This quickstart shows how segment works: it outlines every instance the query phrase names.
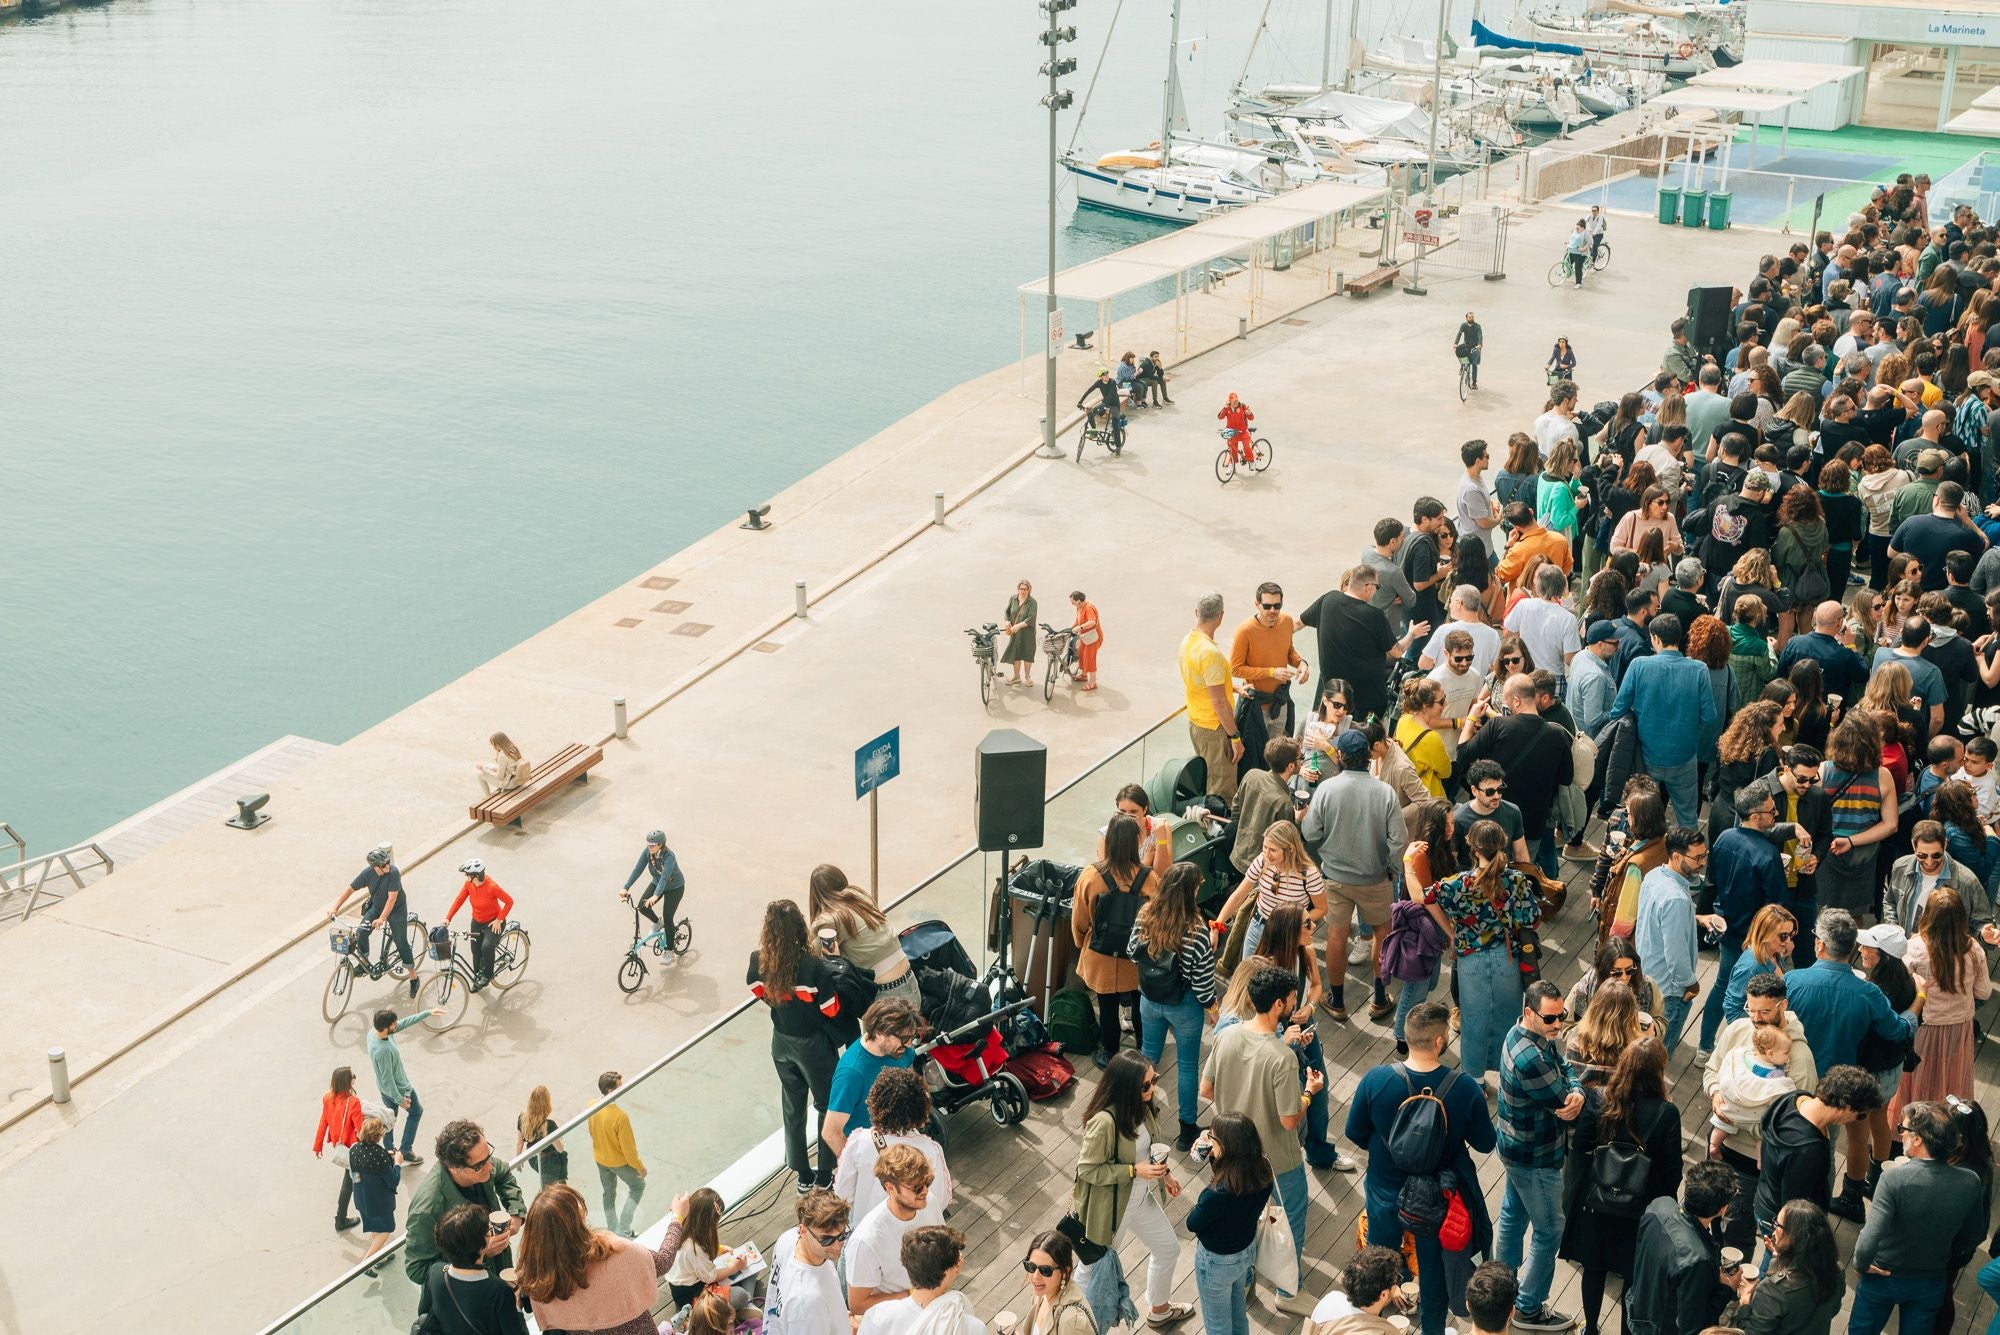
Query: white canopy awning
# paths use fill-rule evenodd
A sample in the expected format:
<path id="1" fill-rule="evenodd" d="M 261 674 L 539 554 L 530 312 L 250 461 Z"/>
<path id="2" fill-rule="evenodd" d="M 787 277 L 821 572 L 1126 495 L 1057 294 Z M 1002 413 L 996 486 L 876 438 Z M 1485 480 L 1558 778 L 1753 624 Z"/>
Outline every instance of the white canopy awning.
<path id="1" fill-rule="evenodd" d="M 1944 127 L 1944 132 L 1979 136 L 2000 137 L 2000 101 L 1985 107 L 1975 106 L 1948 121 Z"/>
<path id="2" fill-rule="evenodd" d="M 1351 209 L 1365 207 L 1387 196 L 1389 189 L 1327 180 L 1295 189 L 1057 273 L 1055 294 L 1061 298 L 1102 302 L 1248 248 L 1271 237 Z M 1049 286 L 1045 276 L 1019 285 L 1019 293 L 1045 295 Z"/>
<path id="3" fill-rule="evenodd" d="M 1981 93 L 1969 106 L 1973 109 L 1985 110 L 1990 109 L 2000 109 L 2000 86 Z"/>
<path id="4" fill-rule="evenodd" d="M 1671 107 L 1677 109 L 1701 109 L 1755 116 L 1780 111 L 1805 101 L 1799 94 L 1763 92 L 1737 88 L 1715 87 L 1698 87 L 1690 85 L 1654 98 L 1650 105 Z"/>
<path id="5" fill-rule="evenodd" d="M 1843 82 L 1866 73 L 1863 66 L 1831 65 L 1775 60 L 1749 60 L 1727 68 L 1717 68 L 1702 72 L 1687 81 L 1690 86 L 1709 88 L 1733 88 L 1765 92 L 1805 94 L 1828 84 Z"/>

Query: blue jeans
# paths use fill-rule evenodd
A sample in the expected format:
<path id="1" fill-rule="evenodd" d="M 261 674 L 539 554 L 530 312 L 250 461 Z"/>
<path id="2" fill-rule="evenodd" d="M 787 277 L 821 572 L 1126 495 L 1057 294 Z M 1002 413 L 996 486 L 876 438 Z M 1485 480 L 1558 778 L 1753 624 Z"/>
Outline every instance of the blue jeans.
<path id="1" fill-rule="evenodd" d="M 1443 1250 L 1437 1234 L 1413 1233 L 1417 1260 L 1422 1335 L 1443 1335 L 1448 1313 L 1448 1297 Z M 1398 1212 L 1395 1193 L 1379 1189 L 1371 1182 L 1365 1190 L 1369 1245 L 1387 1247 L 1400 1253 L 1404 1228 Z"/>
<path id="2" fill-rule="evenodd" d="M 1255 954 L 1264 929 L 1264 923 L 1261 917 L 1253 911 L 1252 917 L 1246 926 L 1241 951 L 1241 958 L 1246 959 Z"/>
<path id="3" fill-rule="evenodd" d="M 1462 1071 L 1476 1082 L 1488 1071 L 1499 1068 L 1504 1037 L 1522 1008 L 1523 987 L 1519 971 L 1505 945 L 1495 945 L 1457 959 L 1454 966 L 1458 980 L 1461 1029 L 1459 1040 Z"/>
<path id="4" fill-rule="evenodd" d="M 2000 1335 L 2000 1258 L 1989 1262 L 1977 1272 L 1978 1287 L 1996 1302 L 1996 1313 L 1987 1330 L 1986 1335 Z"/>
<path id="5" fill-rule="evenodd" d="M 1719 947 L 1717 975 L 1704 1006 L 1698 1047 L 1704 1051 L 1712 1050 L 1718 1032 L 1723 1022 L 1723 1009 L 1728 980 L 1744 949 L 1741 943 L 1733 945 L 1724 940 Z"/>
<path id="6" fill-rule="evenodd" d="M 1848 1327 L 1849 1335 L 1879 1335 L 1886 1326 L 1892 1310 L 1901 1308 L 1899 1330 L 1919 1335 L 1929 1332 L 1945 1296 L 1944 1275 L 1935 1272 L 1909 1276 L 1862 1274 L 1854 1293 Z"/>
<path id="7" fill-rule="evenodd" d="M 1308 1196 L 1308 1184 L 1305 1169 L 1302 1164 L 1276 1175 L 1274 1182 L 1274 1191 L 1285 1210 L 1303 1276 L 1303 1245 L 1306 1235 Z"/>
<path id="8" fill-rule="evenodd" d="M 1497 1229 L 1495 1258 L 1519 1273 L 1519 1290 L 1516 1302 L 1517 1313 L 1534 1314 L 1545 1304 L 1552 1284 L 1554 1262 L 1562 1226 L 1560 1168 L 1531 1168 L 1503 1162 L 1506 1184 Z M 1522 1266 L 1524 1235 L 1532 1225 L 1533 1239 L 1524 1270 Z"/>
<path id="9" fill-rule="evenodd" d="M 1405 1039 L 1405 1021 L 1408 1014 L 1413 1008 L 1427 999 L 1437 982 L 1437 975 L 1435 971 L 1430 979 L 1416 981 L 1403 980 L 1393 1020 L 1394 1037 L 1399 1043 Z"/>
<path id="10" fill-rule="evenodd" d="M 1337 1146 L 1327 1139 L 1329 1116 L 1330 1088 L 1323 1087 L 1307 1106 L 1306 1115 L 1301 1127 L 1301 1141 L 1307 1160 L 1318 1167 L 1330 1166 L 1337 1155 Z M 1298 1050 L 1301 1060 L 1302 1073 L 1314 1069 L 1325 1070 L 1323 1049 L 1315 1027 L 1313 1039 Z"/>
<path id="11" fill-rule="evenodd" d="M 1699 807 L 1698 762 L 1692 759 L 1677 765 L 1645 764 L 1645 770 L 1659 785 L 1671 804 L 1675 823 L 1682 828 L 1692 828 L 1697 825 Z"/>
<path id="12" fill-rule="evenodd" d="M 402 1109 L 384 1093 L 383 1102 L 402 1122 L 400 1153 L 406 1158 L 412 1154 L 417 1129 L 423 1110 L 421 1102 L 413 1086 L 409 1094 L 409 1105 L 407 1109 Z"/>
<path id="13" fill-rule="evenodd" d="M 1547 877 L 1557 880 L 1561 880 L 1561 869 L 1553 826 L 1546 829 L 1531 849 L 1535 863 Z M 1549 818 L 1553 821 L 1553 812 Z"/>
<path id="14" fill-rule="evenodd" d="M 1256 1249 L 1254 1243 L 1233 1254 L 1218 1255 L 1197 1243 L 1194 1252 L 1194 1273 L 1205 1335 L 1249 1335 L 1250 1329 L 1247 1317 L 1247 1289 L 1254 1272 Z"/>
<path id="15" fill-rule="evenodd" d="M 605 1215 L 605 1227 L 622 1236 L 631 1236 L 634 1210 L 645 1191 L 646 1180 L 632 1167 L 623 1165 L 615 1167 L 598 1164 Z M 617 1203 L 617 1186 L 622 1182 L 626 1189 L 626 1199 L 621 1213 Z"/>
<path id="16" fill-rule="evenodd" d="M 1691 1008 L 1690 1002 L 1675 994 L 1665 998 L 1664 1028 L 1661 1037 L 1664 1048 L 1670 1054 L 1675 1050 Z"/>
<path id="17" fill-rule="evenodd" d="M 1154 1002 L 1141 993 L 1139 1006 L 1142 1023 L 1141 1052 L 1157 1066 L 1164 1051 L 1168 1029 L 1172 1029 L 1176 1050 L 1176 1071 L 1179 1121 L 1186 1124 L 1197 1122 L 1204 1010 L 1192 989 L 1185 992 L 1181 1001 L 1170 1005 Z"/>

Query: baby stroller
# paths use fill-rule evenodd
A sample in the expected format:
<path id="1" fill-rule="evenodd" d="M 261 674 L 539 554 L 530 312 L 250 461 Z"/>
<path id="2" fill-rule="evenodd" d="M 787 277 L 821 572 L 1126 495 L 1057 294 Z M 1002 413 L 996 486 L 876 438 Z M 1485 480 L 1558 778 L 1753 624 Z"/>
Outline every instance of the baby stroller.
<path id="1" fill-rule="evenodd" d="M 943 1116 L 984 1100 L 996 1125 L 1011 1126 L 1025 1118 L 1031 1102 L 1025 1085 L 1012 1073 L 1002 1069 L 1011 1054 L 1003 1029 L 1012 1029 L 1011 1020 L 1029 1008 L 1028 998 L 1004 995 L 1009 991 L 997 976 L 983 983 L 976 977 L 970 957 L 946 924 L 932 919 L 901 932 L 902 947 L 917 973 L 924 1016 L 932 1032 L 913 1048 L 914 1068 L 930 1093 L 936 1114 L 931 1134 L 943 1145 Z"/>

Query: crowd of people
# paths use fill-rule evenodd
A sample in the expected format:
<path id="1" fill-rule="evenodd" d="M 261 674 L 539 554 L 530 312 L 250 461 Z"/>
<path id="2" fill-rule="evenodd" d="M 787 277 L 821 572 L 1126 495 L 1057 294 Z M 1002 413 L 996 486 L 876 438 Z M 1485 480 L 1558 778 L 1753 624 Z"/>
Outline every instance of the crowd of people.
<path id="1" fill-rule="evenodd" d="M 1546 408 L 1503 446 L 1465 441 L 1449 484 L 1380 522 L 1337 586 L 1291 615 L 1280 583 L 1265 581 L 1223 648 L 1224 597 L 1202 597 L 1177 660 L 1208 795 L 1230 811 L 1232 888 L 1218 904 L 1140 788 L 1123 789 L 1072 901 L 1079 982 L 1095 1003 L 1097 1076 L 1080 1097 L 1069 1211 L 1030 1237 L 1021 1259 L 1027 1314 L 989 1314 L 1000 1335 L 1094 1335 L 1128 1323 L 1246 1335 L 1258 1288 L 1319 1335 L 1418 1330 L 1599 1330 L 1614 1277 L 1623 1330 L 1825 1335 L 1853 1288 L 1847 1331 L 1948 1331 L 1954 1288 L 1991 1224 L 1993 1151 L 1973 1080 L 1976 1010 L 1992 991 L 2000 841 L 2000 562 L 1994 400 L 2000 377 L 1994 236 L 1963 210 L 1933 229 L 1917 182 L 1888 188 L 1841 233 L 1762 259 L 1732 311 L 1733 347 L 1698 349 L 1678 319 L 1659 369 L 1636 388 L 1586 410 L 1567 339 L 1553 352 Z M 794 1218 L 754 1283 L 718 1237 L 722 1202 L 709 1190 L 678 1197 L 657 1247 L 632 1236 L 648 1173 L 629 1119 L 615 1101 L 588 1120 L 603 1215 L 572 1185 L 550 1091 L 536 1088 L 513 1131 L 541 1182 L 532 1199 L 475 1122 L 454 1120 L 435 1139 L 436 1165 L 410 1192 L 404 1267 L 440 1332 L 515 1332 L 528 1305 L 544 1329 L 650 1332 L 661 1279 L 698 1335 L 762 1326 L 785 1335 L 984 1335 L 958 1284 L 967 1240 L 943 1220 L 955 1188 L 911 1048 L 927 1030 L 918 983 L 873 895 L 830 866 L 766 909 L 745 982 L 769 1015 Z M 314 1148 L 345 1153 L 336 1227 L 355 1203 L 373 1252 L 387 1242 L 422 1111 L 394 1038 L 416 1018 L 379 1011 L 369 1045 L 380 1103 L 365 1103 L 349 1067 L 335 1071 Z M 1363 1235 L 1328 1292 L 1309 1292 L 1309 1173 L 1359 1173 Z M 1564 908 L 1592 915 L 1584 970 L 1566 992 L 1544 975 L 1542 933 Z M 1329 1070 L 1321 1026 L 1349 1025 L 1351 990 L 1384 1033 L 1381 1062 Z M 1010 666 L 1031 670 L 1037 607 L 1025 581 L 1006 610 Z M 1691 1038 L 1701 1114 L 1685 1125 L 1668 1064 Z M 655 853 L 635 867 L 667 914 L 679 903 L 679 869 Z M 390 928 L 386 862 L 355 884 Z M 1577 1268 L 1580 1313 L 1554 1307 L 1559 1259 Z M 1075 624 L 1101 639 L 1095 606 L 1075 593 Z M 1119 1254 L 1131 1242 L 1146 1271 L 1128 1287 Z M 1570 905 L 1562 863 L 1573 863 L 1589 902 Z M 1860 1225 L 1843 1267 L 1835 1220 Z M 1481 1166 L 1505 1183 L 1489 1212 Z M 1158 1088 L 1171 1037 L 1175 1094 Z M 2000 1258 L 1978 1280 L 2000 1297 Z"/>

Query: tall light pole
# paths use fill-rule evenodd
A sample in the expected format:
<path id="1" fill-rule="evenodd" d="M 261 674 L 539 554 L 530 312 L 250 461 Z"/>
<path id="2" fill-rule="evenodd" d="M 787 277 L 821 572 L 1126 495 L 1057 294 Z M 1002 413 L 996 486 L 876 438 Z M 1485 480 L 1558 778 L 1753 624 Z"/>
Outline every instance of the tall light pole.
<path id="1" fill-rule="evenodd" d="M 1440 0 L 1433 55 L 1430 116 L 1424 198 L 1435 199 L 1437 163 L 1438 129 L 1443 110 L 1441 100 L 1442 50 L 1446 35 L 1446 23 L 1451 0 Z M 1416 244 L 1411 281 L 1402 289 L 1409 295 L 1426 295 L 1427 291 L 1421 284 L 1421 264 L 1424 248 L 1420 239 Z"/>
<path id="2" fill-rule="evenodd" d="M 1045 395 L 1042 450 L 1052 457 L 1062 457 L 1055 445 L 1057 413 L 1057 360 L 1060 344 L 1056 334 L 1059 307 L 1056 286 L 1057 205 L 1059 185 L 1058 114 L 1072 103 L 1072 94 L 1060 88 L 1058 78 L 1076 70 L 1076 60 L 1059 56 L 1061 43 L 1075 40 L 1076 28 L 1060 24 L 1061 13 L 1074 7 L 1077 0 L 1040 0 L 1040 7 L 1047 16 L 1047 26 L 1040 39 L 1049 55 L 1040 72 L 1048 77 L 1049 91 L 1040 101 L 1048 112 L 1047 280 L 1045 311 Z"/>

